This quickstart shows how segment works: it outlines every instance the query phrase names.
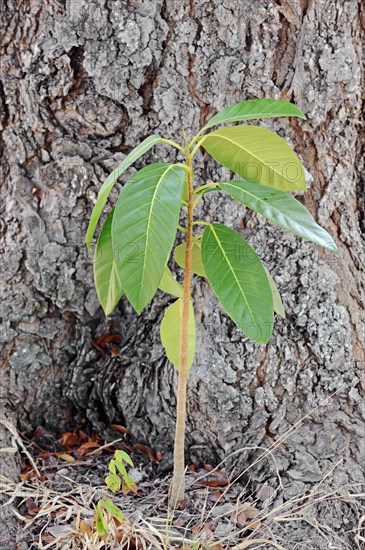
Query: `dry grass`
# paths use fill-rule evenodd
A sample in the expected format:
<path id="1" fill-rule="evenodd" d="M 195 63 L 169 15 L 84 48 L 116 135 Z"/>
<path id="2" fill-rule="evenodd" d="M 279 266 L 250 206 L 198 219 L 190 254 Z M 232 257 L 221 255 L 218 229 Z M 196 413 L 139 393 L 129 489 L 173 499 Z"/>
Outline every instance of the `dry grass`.
<path id="1" fill-rule="evenodd" d="M 242 502 L 239 498 L 232 509 L 216 514 L 218 503 L 210 505 L 207 498 L 208 490 L 199 511 L 193 512 L 176 511 L 169 513 L 165 506 L 165 514 L 151 515 L 141 513 L 143 500 L 136 503 L 134 497 L 115 497 L 115 503 L 123 507 L 127 519 L 118 527 L 111 521 L 108 538 L 104 540 L 99 538 L 93 526 L 94 506 L 103 488 L 93 488 L 85 484 L 75 484 L 72 479 L 64 478 L 69 484 L 68 490 L 60 492 L 56 484 L 37 480 L 23 481 L 17 484 L 2 476 L 0 494 L 8 497 L 7 505 L 11 506 L 20 523 L 24 539 L 29 541 L 29 532 L 38 532 L 34 548 L 45 550 L 88 549 L 147 549 L 166 550 L 170 548 L 199 549 L 215 549 L 276 548 L 282 550 L 293 550 L 286 546 L 285 532 L 280 536 L 280 527 L 295 523 L 311 525 L 323 539 L 323 547 L 343 550 L 360 549 L 365 539 L 364 526 L 365 519 L 363 501 L 365 494 L 356 493 L 355 487 L 344 487 L 331 491 L 321 489 L 322 481 L 308 494 L 296 496 L 278 507 L 273 507 L 268 504 L 249 521 L 240 529 L 232 528 L 226 536 L 216 537 L 209 527 L 213 520 L 216 525 L 229 524 L 236 525 L 231 519 L 246 507 L 255 508 L 256 501 Z M 353 544 L 341 537 L 328 526 L 320 523 L 318 519 L 318 507 L 335 501 L 358 508 L 360 518 L 357 531 L 353 533 Z M 158 509 L 167 498 L 167 482 L 163 493 L 161 487 L 148 497 L 148 506 L 153 512 L 152 502 Z M 37 503 L 37 511 L 31 520 L 19 512 L 20 505 L 31 498 Z M 184 527 L 177 527 L 180 517 L 184 517 Z M 187 494 L 191 491 L 197 490 L 190 487 Z M 20 504 L 16 507 L 15 502 L 20 500 Z"/>
<path id="2" fill-rule="evenodd" d="M 235 456 L 250 449 L 246 448 L 235 451 L 213 470 L 202 474 L 187 474 L 187 501 L 193 504 L 182 510 L 169 511 L 167 507 L 168 479 L 155 480 L 155 485 L 142 496 L 114 495 L 112 500 L 125 511 L 125 520 L 120 526 L 111 521 L 107 538 L 102 539 L 97 535 L 93 520 L 96 502 L 105 495 L 105 486 L 101 482 L 97 488 L 85 483 L 77 483 L 69 477 L 59 474 L 58 479 L 41 481 L 36 478 L 16 483 L 0 475 L 0 493 L 19 521 L 20 540 L 26 542 L 29 548 L 48 550 L 84 549 L 89 550 L 145 549 L 166 550 L 173 548 L 188 550 L 257 549 L 301 550 L 307 547 L 290 541 L 287 535 L 295 529 L 305 537 L 310 531 L 316 534 L 318 547 L 307 546 L 316 549 L 351 550 L 365 548 L 365 494 L 355 485 L 331 487 L 333 474 L 342 461 L 336 463 L 310 492 L 299 494 L 279 505 L 275 504 L 281 495 L 283 484 L 277 467 L 277 487 L 269 497 L 264 500 L 257 495 L 248 493 L 247 486 L 243 488 L 239 483 L 259 461 L 269 458 L 275 464 L 275 449 L 285 441 L 302 423 L 310 415 L 306 415 L 269 448 L 264 450 L 254 462 L 234 478 L 233 474 L 216 501 L 212 500 L 212 489 L 202 484 Z M 324 521 L 322 511 L 333 506 L 351 507 L 353 517 L 358 517 L 358 525 L 349 532 L 340 534 Z M 28 513 L 26 504 L 31 501 L 33 505 L 32 513 Z M 23 444 L 20 450 L 30 456 Z M 18 441 L 12 426 L 13 441 Z"/>

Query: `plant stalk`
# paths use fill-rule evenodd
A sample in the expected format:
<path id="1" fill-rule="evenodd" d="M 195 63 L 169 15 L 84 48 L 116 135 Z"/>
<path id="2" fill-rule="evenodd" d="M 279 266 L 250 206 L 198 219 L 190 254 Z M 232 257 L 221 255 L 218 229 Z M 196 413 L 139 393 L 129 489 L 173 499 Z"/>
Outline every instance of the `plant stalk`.
<path id="1" fill-rule="evenodd" d="M 180 347 L 178 380 L 177 399 L 176 426 L 174 452 L 174 470 L 169 499 L 169 506 L 174 509 L 184 500 L 185 494 L 185 461 L 184 457 L 185 445 L 186 405 L 186 395 L 188 368 L 188 337 L 189 315 L 189 308 L 191 293 L 192 260 L 194 199 L 192 159 L 188 142 L 184 133 L 185 143 L 185 156 L 188 169 L 187 177 L 188 189 L 187 214 L 186 242 L 185 265 L 182 305 L 180 337 Z"/>

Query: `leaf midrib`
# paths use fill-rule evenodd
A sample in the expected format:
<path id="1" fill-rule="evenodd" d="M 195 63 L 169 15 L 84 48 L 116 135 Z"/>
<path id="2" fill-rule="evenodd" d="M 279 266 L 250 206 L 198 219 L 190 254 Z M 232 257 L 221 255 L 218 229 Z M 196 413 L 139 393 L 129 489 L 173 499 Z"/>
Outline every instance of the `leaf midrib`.
<path id="1" fill-rule="evenodd" d="M 209 226 L 212 232 L 213 233 L 218 245 L 222 252 L 230 268 L 239 288 L 240 288 L 243 297 L 251 316 L 254 321 L 256 327 L 258 328 L 258 324 L 250 306 L 246 298 L 245 294 L 239 281 L 236 276 L 230 261 L 229 260 L 224 250 L 220 245 L 220 242 L 218 238 L 217 234 L 212 225 Z"/>
<path id="2" fill-rule="evenodd" d="M 233 185 L 229 182 L 223 182 L 223 184 L 229 187 L 230 186 L 244 193 L 246 193 L 251 197 L 257 200 L 261 203 L 269 207 L 278 214 L 282 215 L 285 219 L 289 222 L 288 225 L 294 225 L 295 227 L 304 228 L 305 226 L 300 224 L 292 218 L 288 216 L 285 212 L 272 205 L 272 204 L 265 201 L 261 198 L 247 190 L 243 190 L 238 186 Z M 284 225 L 277 222 L 274 223 L 283 229 L 288 229 Z M 312 219 L 314 223 L 317 227 L 321 229 L 309 212 L 307 212 Z M 264 214 L 260 212 L 258 213 L 263 216 L 263 217 L 272 222 L 273 221 Z M 291 197 L 292 198 L 302 206 L 295 198 Z M 246 205 L 250 208 L 250 206 Z"/>
<path id="3" fill-rule="evenodd" d="M 146 237 L 145 241 L 144 254 L 144 259 L 142 269 L 142 277 L 141 284 L 139 290 L 138 300 L 140 301 L 142 293 L 144 286 L 145 275 L 147 271 L 146 267 L 147 251 L 148 246 L 151 250 L 151 246 L 149 244 L 149 239 L 151 222 L 153 207 L 154 203 L 156 199 L 156 195 L 159 189 L 163 179 L 169 170 L 173 169 L 175 165 L 170 165 L 166 167 L 166 168 L 157 183 L 151 200 L 149 214 L 147 220 Z"/>

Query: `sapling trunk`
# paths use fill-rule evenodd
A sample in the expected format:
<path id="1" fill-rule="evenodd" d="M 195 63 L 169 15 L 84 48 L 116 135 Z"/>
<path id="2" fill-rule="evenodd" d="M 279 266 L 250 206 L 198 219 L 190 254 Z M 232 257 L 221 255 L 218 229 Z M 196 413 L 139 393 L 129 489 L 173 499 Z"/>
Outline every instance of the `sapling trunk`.
<path id="1" fill-rule="evenodd" d="M 189 315 L 189 308 L 191 293 L 192 257 L 193 235 L 193 220 L 194 200 L 193 181 L 192 160 L 188 142 L 185 135 L 185 152 L 186 164 L 188 168 L 187 176 L 188 190 L 187 224 L 186 241 L 185 264 L 182 306 L 180 338 L 180 346 L 177 395 L 176 430 L 175 434 L 174 457 L 174 469 L 169 500 L 169 504 L 171 508 L 175 508 L 180 502 L 184 500 L 185 492 L 185 435 L 186 413 L 186 393 L 188 369 L 188 358 L 189 346 L 188 337 Z"/>

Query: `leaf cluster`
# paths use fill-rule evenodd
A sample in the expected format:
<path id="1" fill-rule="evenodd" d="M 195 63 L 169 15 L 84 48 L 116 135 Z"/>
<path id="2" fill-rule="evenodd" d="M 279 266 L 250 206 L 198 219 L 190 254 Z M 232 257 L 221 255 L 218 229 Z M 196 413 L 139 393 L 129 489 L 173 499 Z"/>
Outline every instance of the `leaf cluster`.
<path id="1" fill-rule="evenodd" d="M 126 466 L 134 466 L 130 457 L 124 450 L 117 450 L 108 465 L 109 475 L 105 478 L 105 482 L 109 489 L 114 493 L 121 489 L 125 495 L 130 491 L 136 492 L 137 488 L 134 480 L 127 472 Z M 95 514 L 95 524 L 99 536 L 105 536 L 107 533 L 109 519 L 116 520 L 121 524 L 125 516 L 123 511 L 113 503 L 113 501 L 108 497 L 98 501 Z"/>
<path id="2" fill-rule="evenodd" d="M 89 249 L 101 214 L 113 185 L 129 166 L 159 142 L 170 144 L 192 160 L 201 147 L 220 164 L 235 173 L 234 180 L 206 183 L 194 189 L 194 206 L 210 192 L 228 195 L 281 228 L 338 254 L 337 247 L 327 232 L 317 224 L 305 207 L 288 192 L 304 191 L 306 187 L 303 165 L 286 141 L 266 128 L 248 124 L 222 127 L 211 131 L 213 126 L 274 117 L 306 117 L 298 107 L 285 101 L 269 99 L 247 100 L 229 107 L 216 115 L 183 147 L 158 135 L 149 136 L 127 156 L 105 181 L 101 188 L 91 216 L 86 241 Z M 146 166 L 134 173 L 122 187 L 116 206 L 106 218 L 96 245 L 94 259 L 94 278 L 99 299 L 106 315 L 110 315 L 124 293 L 138 314 L 149 304 L 159 289 L 177 298 L 167 309 L 161 324 L 161 339 L 169 359 L 178 369 L 179 357 L 181 316 L 183 289 L 168 267 L 177 231 L 187 231 L 179 225 L 181 210 L 187 206 L 187 186 L 188 168 L 186 163 L 157 162 Z M 194 221 L 195 226 L 204 227 L 204 232 L 194 236 L 192 256 L 192 272 L 207 279 L 223 308 L 246 336 L 260 344 L 267 343 L 273 330 L 274 312 L 285 318 L 285 310 L 275 282 L 253 249 L 239 233 L 221 223 Z M 195 350 L 195 331 L 194 308 L 191 300 L 189 318 L 189 368 L 193 362 Z M 184 269 L 186 244 L 182 243 L 175 248 L 173 255 L 176 264 Z M 116 473 L 111 470 L 110 481 L 117 486 Z"/>

